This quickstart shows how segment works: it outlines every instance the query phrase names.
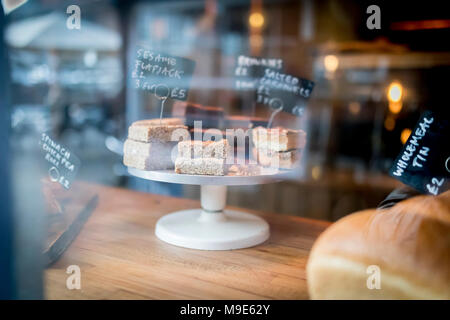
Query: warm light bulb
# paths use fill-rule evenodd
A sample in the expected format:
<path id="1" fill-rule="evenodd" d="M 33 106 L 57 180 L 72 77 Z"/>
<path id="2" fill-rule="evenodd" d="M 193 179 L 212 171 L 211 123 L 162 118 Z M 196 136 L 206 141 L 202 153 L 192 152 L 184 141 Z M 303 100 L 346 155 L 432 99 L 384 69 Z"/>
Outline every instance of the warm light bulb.
<path id="1" fill-rule="evenodd" d="M 401 133 L 400 139 L 401 139 L 402 144 L 405 144 L 409 137 L 412 131 L 410 130 L 412 129 L 405 128 Z"/>
<path id="2" fill-rule="evenodd" d="M 391 101 L 389 103 L 389 108 L 390 112 L 394 114 L 398 114 L 401 111 L 402 107 L 402 101 L 395 102 Z"/>
<path id="3" fill-rule="evenodd" d="M 337 70 L 339 63 L 339 62 L 338 58 L 334 55 L 326 55 L 324 59 L 324 63 L 325 69 L 329 72 L 334 72 Z"/>
<path id="4" fill-rule="evenodd" d="M 264 18 L 263 14 L 259 12 L 254 12 L 250 14 L 249 19 L 249 23 L 251 27 L 256 28 L 261 28 L 264 24 L 265 19 Z"/>
<path id="5" fill-rule="evenodd" d="M 388 92 L 388 100 L 392 102 L 399 102 L 402 98 L 403 93 L 403 89 L 402 85 L 398 82 L 393 82 L 389 85 Z"/>

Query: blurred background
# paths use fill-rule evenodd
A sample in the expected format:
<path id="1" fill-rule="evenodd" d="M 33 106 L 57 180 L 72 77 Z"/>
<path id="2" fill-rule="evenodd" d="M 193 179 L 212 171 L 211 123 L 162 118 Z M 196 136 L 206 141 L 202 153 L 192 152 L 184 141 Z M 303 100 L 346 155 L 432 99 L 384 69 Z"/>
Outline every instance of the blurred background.
<path id="1" fill-rule="evenodd" d="M 145 181 L 129 176 L 122 162 L 122 145 L 131 121 L 159 116 L 159 106 L 155 97 L 138 91 L 131 84 L 130 75 L 136 48 L 141 43 L 171 55 L 189 58 L 197 62 L 188 102 L 221 108 L 226 115 L 266 120 L 270 115 L 270 109 L 254 103 L 253 95 L 234 91 L 233 73 L 237 57 L 243 55 L 283 59 L 286 73 L 313 80 L 316 84 L 305 115 L 300 119 L 288 114 L 277 116 L 275 124 L 288 122 L 309 132 L 303 178 L 267 185 L 229 188 L 229 205 L 333 221 L 351 212 L 375 206 L 399 184 L 386 174 L 422 111 L 426 109 L 447 112 L 445 95 L 450 63 L 450 17 L 444 1 L 428 1 L 427 5 L 396 1 L 377 2 L 324 0 L 276 1 L 269 0 L 127 1 L 29 1 L 4 17 L 4 44 L 10 60 L 2 66 L 2 76 L 8 75 L 10 109 L 6 116 L 10 121 L 10 139 L 13 152 L 12 180 L 26 183 L 36 172 L 41 156 L 37 155 L 41 133 L 46 132 L 77 155 L 82 162 L 76 179 L 182 197 L 199 198 L 199 188 Z M 74 3 L 81 8 L 81 29 L 68 29 L 66 8 Z M 377 4 L 381 10 L 381 29 L 367 28 L 367 6 Z M 176 113 L 173 101 L 166 101 L 165 117 Z"/>

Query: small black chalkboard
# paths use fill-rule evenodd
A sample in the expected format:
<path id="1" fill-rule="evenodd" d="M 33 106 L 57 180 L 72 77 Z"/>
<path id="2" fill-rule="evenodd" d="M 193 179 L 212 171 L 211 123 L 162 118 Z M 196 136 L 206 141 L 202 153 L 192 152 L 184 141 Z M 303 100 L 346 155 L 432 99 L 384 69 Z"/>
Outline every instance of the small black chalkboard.
<path id="1" fill-rule="evenodd" d="M 245 91 L 253 90 L 256 96 L 255 98 L 256 102 L 270 107 L 278 112 L 281 111 L 289 112 L 297 116 L 302 116 L 306 106 L 306 102 L 310 95 L 314 87 L 314 82 L 287 74 L 283 73 L 283 60 L 275 58 L 263 58 L 241 56 L 238 57 L 234 75 L 235 77 L 235 89 Z"/>
<path id="2" fill-rule="evenodd" d="M 269 68 L 275 70 L 281 70 L 283 67 L 283 60 L 276 58 L 267 58 L 251 57 L 242 55 L 238 57 L 236 66 L 234 71 L 235 81 L 235 88 L 238 90 L 256 90 L 259 79 L 264 76 L 264 69 Z"/>
<path id="3" fill-rule="evenodd" d="M 450 131 L 449 120 L 441 118 L 435 113 L 426 110 L 421 116 L 417 124 L 394 163 L 390 171 L 390 175 L 408 185 L 423 193 L 436 195 L 449 189 L 450 185 L 450 151 L 449 147 Z"/>
<path id="4" fill-rule="evenodd" d="M 183 101 L 187 100 L 190 83 L 195 67 L 195 61 L 185 58 L 173 56 L 152 50 L 139 47 L 136 52 L 136 55 L 131 76 L 134 81 L 135 88 L 153 93 L 160 99 L 164 99 L 169 98 Z"/>
<path id="5" fill-rule="evenodd" d="M 39 144 L 44 155 L 44 158 L 48 164 L 48 174 L 51 181 L 60 183 L 64 188 L 69 189 L 72 182 L 75 178 L 77 172 L 81 164 L 81 160 L 67 148 L 50 138 L 46 133 L 42 133 Z"/>
<path id="6" fill-rule="evenodd" d="M 275 110 L 280 109 L 285 112 L 289 112 L 297 116 L 302 116 L 306 107 L 306 101 L 310 96 L 314 87 L 314 82 L 301 78 L 280 72 L 269 68 L 264 68 L 264 75 L 259 79 L 256 94 L 256 102 L 270 107 Z"/>

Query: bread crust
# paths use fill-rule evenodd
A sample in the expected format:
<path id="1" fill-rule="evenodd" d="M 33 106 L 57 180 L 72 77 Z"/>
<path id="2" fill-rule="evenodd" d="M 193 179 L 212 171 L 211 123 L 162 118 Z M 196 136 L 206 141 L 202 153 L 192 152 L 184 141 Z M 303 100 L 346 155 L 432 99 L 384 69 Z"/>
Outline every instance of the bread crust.
<path id="1" fill-rule="evenodd" d="M 450 299 L 450 190 L 438 196 L 419 196 L 399 203 L 390 209 L 380 210 L 367 210 L 344 217 L 326 230 L 314 244 L 307 264 L 308 286 L 311 299 L 371 299 L 375 298 L 390 299 Z M 366 281 L 369 276 L 367 269 L 371 264 L 380 267 L 381 281 L 381 289 L 368 289 Z"/>

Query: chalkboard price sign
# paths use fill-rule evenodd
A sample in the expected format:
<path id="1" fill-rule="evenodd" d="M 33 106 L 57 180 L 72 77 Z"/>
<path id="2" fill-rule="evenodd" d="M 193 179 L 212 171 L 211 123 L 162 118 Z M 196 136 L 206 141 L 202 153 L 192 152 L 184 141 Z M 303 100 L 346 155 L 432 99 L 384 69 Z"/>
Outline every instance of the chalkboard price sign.
<path id="1" fill-rule="evenodd" d="M 190 83 L 195 67 L 195 61 L 185 58 L 173 56 L 140 47 L 137 51 L 131 76 L 134 82 L 136 88 L 153 93 L 160 99 L 166 99 L 168 98 L 185 101 L 187 99 Z"/>
<path id="2" fill-rule="evenodd" d="M 306 106 L 306 101 L 309 98 L 314 87 L 314 82 L 287 74 L 282 72 L 283 66 L 283 60 L 275 58 L 263 58 L 241 56 L 238 57 L 234 75 L 235 77 L 235 88 L 238 90 L 247 91 L 254 90 L 256 102 L 268 106 L 277 112 L 282 111 L 289 112 L 298 116 L 302 116 Z"/>
<path id="3" fill-rule="evenodd" d="M 283 66 L 283 62 L 281 59 L 273 58 L 266 58 L 250 57 L 242 55 L 238 57 L 236 66 L 234 71 L 235 81 L 235 88 L 238 90 L 256 90 L 258 81 L 264 75 L 264 71 L 266 68 L 270 68 L 274 70 L 281 70 Z"/>
<path id="4" fill-rule="evenodd" d="M 306 101 L 310 96 L 314 87 L 314 82 L 301 78 L 280 72 L 269 68 L 265 68 L 263 76 L 259 79 L 256 94 L 256 101 L 270 107 L 275 110 L 281 109 L 282 111 L 289 112 L 297 116 L 302 116 L 306 107 Z"/>
<path id="5" fill-rule="evenodd" d="M 421 116 L 417 124 L 394 163 L 390 171 L 390 175 L 408 185 L 423 193 L 436 195 L 450 189 L 450 151 L 448 147 L 450 136 L 450 125 L 449 120 L 440 118 L 437 114 L 430 111 L 426 111 Z"/>
<path id="6" fill-rule="evenodd" d="M 44 155 L 44 158 L 48 164 L 48 176 L 51 181 L 60 183 L 64 188 L 69 189 L 70 186 L 76 175 L 81 163 L 78 157 L 67 148 L 50 138 L 46 133 L 42 133 L 39 144 Z"/>

